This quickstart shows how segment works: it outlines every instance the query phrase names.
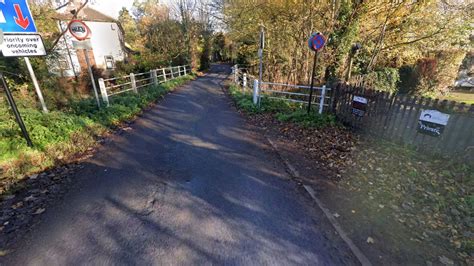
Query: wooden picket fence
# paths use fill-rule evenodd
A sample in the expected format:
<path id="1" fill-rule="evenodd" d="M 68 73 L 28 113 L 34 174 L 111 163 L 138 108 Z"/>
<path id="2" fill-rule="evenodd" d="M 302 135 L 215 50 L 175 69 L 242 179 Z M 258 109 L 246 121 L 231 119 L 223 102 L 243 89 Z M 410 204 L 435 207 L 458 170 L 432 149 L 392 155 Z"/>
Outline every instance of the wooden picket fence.
<path id="1" fill-rule="evenodd" d="M 406 95 L 400 95 L 343 84 L 338 84 L 333 93 L 332 110 L 341 121 L 359 131 L 367 133 L 375 137 L 379 137 L 402 144 L 413 146 L 417 149 L 442 155 L 458 155 L 472 161 L 474 157 L 474 105 L 468 105 L 464 103 Z M 435 137 L 421 133 L 418 129 L 420 115 L 423 110 L 437 110 L 450 116 L 441 136 Z M 353 102 L 355 96 L 364 97 L 368 101 L 364 116 L 354 115 Z"/>

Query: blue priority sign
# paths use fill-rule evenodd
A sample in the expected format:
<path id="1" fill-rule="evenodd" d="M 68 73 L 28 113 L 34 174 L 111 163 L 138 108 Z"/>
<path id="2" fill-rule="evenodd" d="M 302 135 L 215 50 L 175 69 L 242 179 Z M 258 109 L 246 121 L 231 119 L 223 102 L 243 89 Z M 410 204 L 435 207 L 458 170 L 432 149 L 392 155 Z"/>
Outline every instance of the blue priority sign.
<path id="1" fill-rule="evenodd" d="M 0 29 L 5 33 L 36 33 L 37 31 L 31 12 L 28 5 L 27 0 L 0 0 Z"/>
<path id="2" fill-rule="evenodd" d="M 326 38 L 322 34 L 318 32 L 319 33 L 313 33 L 310 38 L 309 37 L 308 44 L 310 49 L 316 52 L 320 50 L 325 46 L 326 42 Z"/>

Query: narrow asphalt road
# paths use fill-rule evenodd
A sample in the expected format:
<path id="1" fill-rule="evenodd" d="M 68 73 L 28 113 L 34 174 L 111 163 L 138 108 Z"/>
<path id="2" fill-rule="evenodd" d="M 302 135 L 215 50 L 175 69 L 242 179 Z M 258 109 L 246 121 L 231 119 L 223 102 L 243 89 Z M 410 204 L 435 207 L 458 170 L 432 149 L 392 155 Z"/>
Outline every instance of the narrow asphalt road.
<path id="1" fill-rule="evenodd" d="M 242 117 L 233 110 L 220 85 L 229 73 L 229 66 L 215 65 L 210 73 L 192 82 L 169 95 L 159 104 L 136 121 L 129 132 L 115 137 L 111 143 L 106 145 L 73 176 L 79 184 L 63 198 L 62 202 L 47 211 L 32 232 L 16 244 L 13 253 L 2 259 L 1 263 L 7 265 L 68 265 L 73 264 L 118 265 L 182 265 L 219 264 L 242 265 L 340 265 L 356 264 L 353 256 L 311 202 L 288 177 L 282 164 L 263 138 L 247 127 Z"/>

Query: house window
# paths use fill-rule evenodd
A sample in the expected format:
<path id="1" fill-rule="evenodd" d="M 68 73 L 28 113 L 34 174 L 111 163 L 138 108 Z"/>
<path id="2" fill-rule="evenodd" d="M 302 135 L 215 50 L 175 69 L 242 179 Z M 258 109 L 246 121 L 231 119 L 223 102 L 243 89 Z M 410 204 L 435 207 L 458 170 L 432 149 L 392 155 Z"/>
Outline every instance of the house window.
<path id="1" fill-rule="evenodd" d="M 113 56 L 105 56 L 106 69 L 113 69 L 115 68 L 115 64 Z"/>

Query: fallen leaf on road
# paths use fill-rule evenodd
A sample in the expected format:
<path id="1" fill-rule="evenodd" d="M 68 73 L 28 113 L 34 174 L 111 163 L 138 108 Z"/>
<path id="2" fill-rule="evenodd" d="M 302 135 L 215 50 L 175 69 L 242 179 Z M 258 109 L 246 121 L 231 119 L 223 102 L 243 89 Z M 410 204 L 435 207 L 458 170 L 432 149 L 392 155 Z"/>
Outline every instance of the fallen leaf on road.
<path id="1" fill-rule="evenodd" d="M 17 209 L 22 207 L 23 206 L 23 202 L 19 202 L 13 205 L 12 206 L 11 208 L 13 209 Z"/>
<path id="2" fill-rule="evenodd" d="M 38 209 L 32 214 L 37 215 L 44 213 L 45 211 L 45 209 L 44 208 L 40 208 Z"/>
<path id="3" fill-rule="evenodd" d="M 447 265 L 454 265 L 454 262 L 450 259 L 444 256 L 440 256 L 442 257 L 439 257 L 439 260 L 442 264 Z"/>
<path id="4" fill-rule="evenodd" d="M 0 257 L 8 255 L 11 251 L 9 250 L 0 250 Z"/>
<path id="5" fill-rule="evenodd" d="M 25 202 L 32 201 L 36 198 L 32 195 L 31 195 L 25 198 L 24 199 Z"/>
<path id="6" fill-rule="evenodd" d="M 335 213 L 332 215 L 336 218 L 340 217 L 341 216 L 337 213 Z"/>
<path id="7" fill-rule="evenodd" d="M 372 244 L 376 243 L 375 242 L 375 241 L 372 237 L 368 237 L 367 239 L 367 243 Z"/>

